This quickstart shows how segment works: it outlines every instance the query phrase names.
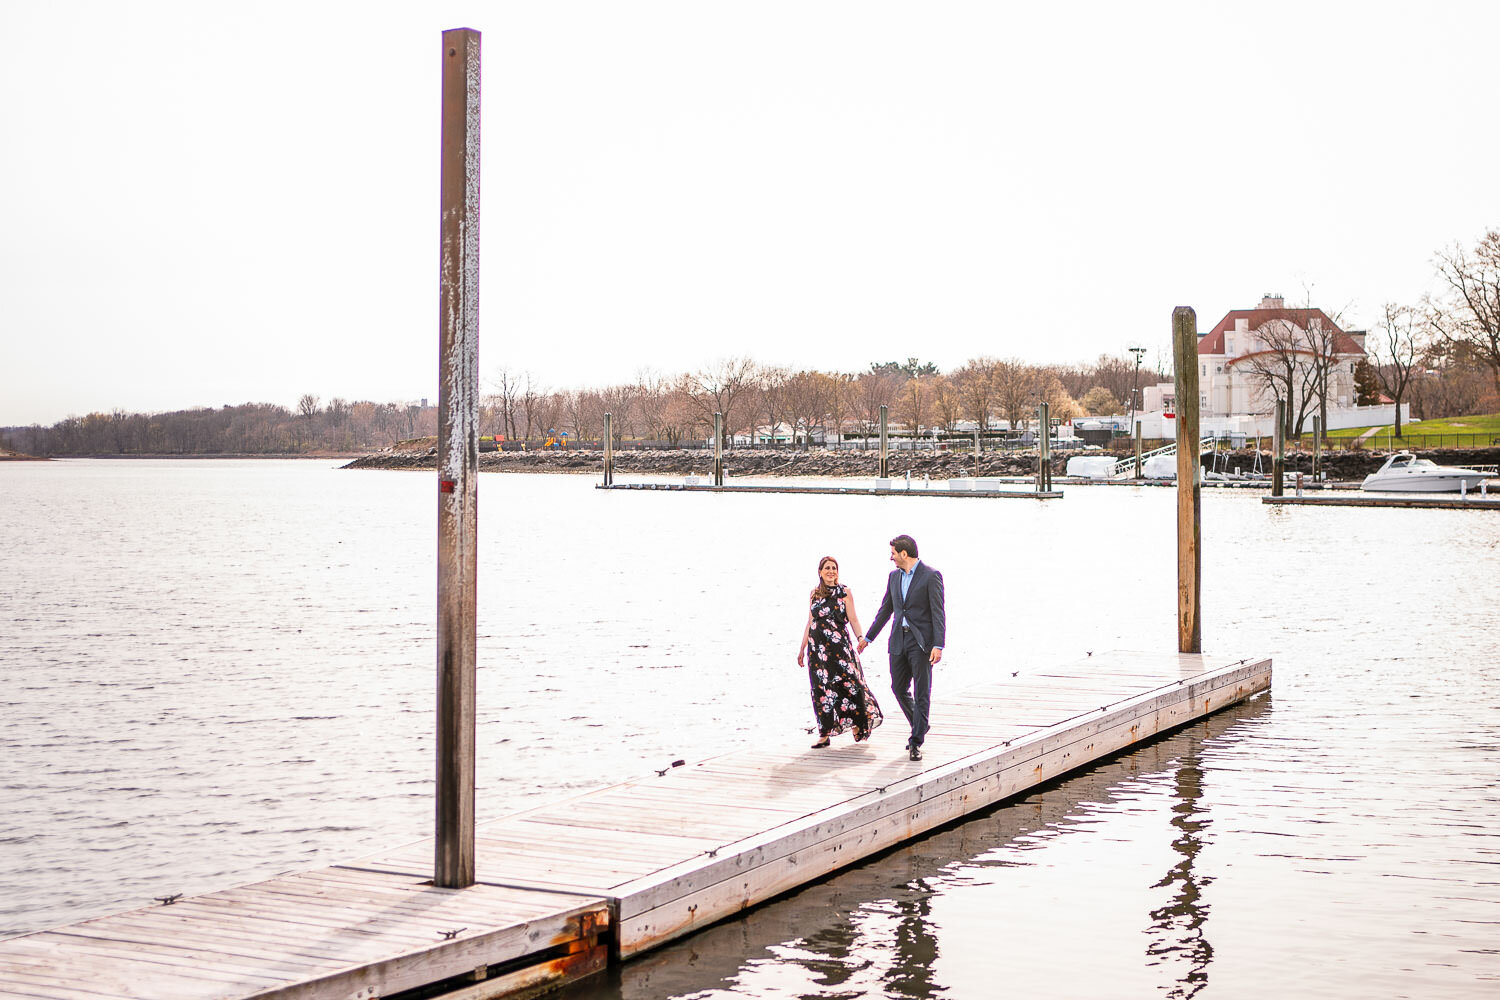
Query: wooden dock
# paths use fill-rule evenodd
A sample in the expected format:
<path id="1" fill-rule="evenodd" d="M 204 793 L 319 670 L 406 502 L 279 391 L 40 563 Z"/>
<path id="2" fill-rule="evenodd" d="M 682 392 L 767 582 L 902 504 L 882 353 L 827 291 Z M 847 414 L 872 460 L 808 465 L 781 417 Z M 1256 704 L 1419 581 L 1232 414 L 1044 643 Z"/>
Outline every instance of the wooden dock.
<path id="1" fill-rule="evenodd" d="M 1039 500 L 1062 499 L 1062 491 L 1011 490 L 992 488 L 949 487 L 945 482 L 930 486 L 854 487 L 777 485 L 754 485 L 742 484 L 715 486 L 710 483 L 627 483 L 597 484 L 595 489 L 685 492 L 840 495 L 885 496 L 936 496 L 982 498 L 1010 498 Z"/>
<path id="2" fill-rule="evenodd" d="M 486 822 L 477 829 L 478 885 L 460 891 L 431 886 L 433 842 L 428 840 L 341 865 L 0 941 L 0 998 L 205 1000 L 235 998 L 399 1000 L 413 991 L 463 1000 L 507 996 L 564 981 L 648 950 L 896 845 L 1270 688 L 1272 663 L 1268 659 L 1216 660 L 1197 654 L 1112 652 L 1060 664 L 996 663 L 1000 680 L 965 692 L 937 691 L 924 762 L 909 762 L 902 746 L 907 732 L 897 710 L 868 743 L 809 750 L 804 733 L 776 734 L 761 747 L 736 751 Z"/>
<path id="3" fill-rule="evenodd" d="M 1287 506 L 1333 506 L 1478 510 L 1483 509 L 1495 510 L 1500 509 L 1500 496 L 1483 496 L 1477 493 L 1472 493 L 1465 497 L 1454 494 L 1430 495 L 1373 495 L 1367 494 L 1315 496 L 1297 496 L 1291 495 L 1261 497 L 1262 503 Z"/>

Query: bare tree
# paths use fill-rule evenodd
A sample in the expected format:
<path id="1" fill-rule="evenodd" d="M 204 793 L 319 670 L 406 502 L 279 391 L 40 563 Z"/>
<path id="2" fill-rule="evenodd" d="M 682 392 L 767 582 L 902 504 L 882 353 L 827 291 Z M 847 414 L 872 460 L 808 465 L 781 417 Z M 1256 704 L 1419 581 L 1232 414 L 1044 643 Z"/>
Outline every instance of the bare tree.
<path id="1" fill-rule="evenodd" d="M 638 387 L 633 384 L 620 384 L 605 388 L 600 393 L 602 411 L 612 414 L 613 434 L 617 444 L 628 434 L 634 438 L 637 415 Z"/>
<path id="2" fill-rule="evenodd" d="M 517 418 L 524 380 L 522 376 L 503 367 L 498 369 L 495 377 L 492 381 L 494 403 L 498 409 L 501 431 L 508 440 L 516 438 Z"/>
<path id="3" fill-rule="evenodd" d="M 918 437 L 929 420 L 933 404 L 932 391 L 935 375 L 909 377 L 898 394 L 896 411 L 903 422 L 908 426 L 913 437 Z"/>
<path id="4" fill-rule="evenodd" d="M 961 411 L 966 418 L 975 422 L 982 433 L 989 429 L 989 422 L 995 408 L 997 387 L 996 370 L 999 363 L 992 358 L 980 357 L 967 362 L 953 373 L 952 378 L 960 399 Z"/>
<path id="5" fill-rule="evenodd" d="M 783 420 L 790 425 L 791 419 L 788 415 L 789 382 L 792 375 L 787 369 L 773 366 L 761 367 L 757 374 L 754 407 L 755 417 L 754 424 L 764 419 L 768 432 L 768 446 L 776 447 L 776 428 Z M 752 427 L 751 441 L 753 446 L 755 435 Z"/>
<path id="6" fill-rule="evenodd" d="M 1370 352 L 1376 359 L 1374 369 L 1383 391 L 1390 396 L 1395 405 L 1394 432 L 1396 437 L 1401 437 L 1401 407 L 1422 353 L 1419 341 L 1420 321 L 1418 312 L 1410 307 L 1387 302 L 1382 308 L 1380 337 Z"/>
<path id="7" fill-rule="evenodd" d="M 933 411 L 939 424 L 948 435 L 956 434 L 956 425 L 962 418 L 963 412 L 962 397 L 950 376 L 938 375 L 931 378 L 929 390 L 932 402 Z"/>
<path id="8" fill-rule="evenodd" d="M 855 406 L 854 390 L 855 376 L 850 373 L 835 373 L 830 375 L 829 397 L 827 401 L 827 411 L 833 434 L 836 439 L 841 440 L 846 425 Z M 825 442 L 829 440 L 825 427 Z"/>
<path id="9" fill-rule="evenodd" d="M 898 377 L 873 371 L 859 375 L 854 387 L 856 402 L 855 407 L 867 436 L 877 431 L 881 406 L 893 407 L 905 376 Z"/>
<path id="10" fill-rule="evenodd" d="M 828 411 L 829 377 L 823 373 L 805 370 L 792 375 L 786 382 L 787 411 L 792 419 L 794 441 L 800 428 L 802 446 L 810 448 L 812 441 L 812 427 L 824 420 Z"/>
<path id="11" fill-rule="evenodd" d="M 1013 358 L 995 362 L 995 388 L 997 404 L 1007 420 L 1012 432 L 1023 425 L 1036 397 L 1037 370 Z"/>
<path id="12" fill-rule="evenodd" d="M 726 448 L 732 439 L 737 404 L 741 405 L 754 383 L 756 366 L 750 359 L 741 357 L 722 360 L 697 372 L 684 375 L 681 386 L 703 417 L 708 427 L 712 428 L 714 413 L 722 413 Z"/>
<path id="13" fill-rule="evenodd" d="M 1437 255 L 1438 275 L 1446 287 L 1446 294 L 1440 299 L 1429 304 L 1427 322 L 1440 336 L 1453 345 L 1466 345 L 1475 357 L 1488 366 L 1496 391 L 1500 394 L 1500 230 L 1492 229 L 1486 233 L 1471 251 L 1457 244 Z"/>

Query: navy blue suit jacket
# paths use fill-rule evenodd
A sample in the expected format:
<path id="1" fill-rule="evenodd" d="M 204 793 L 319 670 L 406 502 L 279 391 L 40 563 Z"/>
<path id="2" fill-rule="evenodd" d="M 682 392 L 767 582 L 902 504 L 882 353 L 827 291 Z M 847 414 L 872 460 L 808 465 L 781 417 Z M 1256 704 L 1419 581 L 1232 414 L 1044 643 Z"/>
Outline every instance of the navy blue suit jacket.
<path id="1" fill-rule="evenodd" d="M 889 576 L 887 589 L 880 607 L 866 635 L 867 639 L 873 641 L 893 615 L 904 616 L 906 625 L 912 629 L 922 650 L 930 651 L 933 647 L 946 648 L 946 623 L 943 579 L 941 573 L 920 560 L 916 566 L 904 603 L 901 594 L 901 570 L 893 570 Z M 898 628 L 893 627 L 888 642 L 888 652 L 899 653 L 901 646 L 901 634 Z"/>

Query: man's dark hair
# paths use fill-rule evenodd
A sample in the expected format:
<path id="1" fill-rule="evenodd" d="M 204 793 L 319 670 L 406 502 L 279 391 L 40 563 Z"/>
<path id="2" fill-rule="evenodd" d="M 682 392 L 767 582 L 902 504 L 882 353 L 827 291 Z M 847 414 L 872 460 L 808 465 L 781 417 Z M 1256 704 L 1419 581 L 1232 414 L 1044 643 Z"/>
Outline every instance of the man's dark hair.
<path id="1" fill-rule="evenodd" d="M 917 544 L 911 536 L 905 534 L 901 534 L 890 540 L 890 544 L 896 551 L 901 552 L 913 558 L 918 557 L 918 551 Z"/>

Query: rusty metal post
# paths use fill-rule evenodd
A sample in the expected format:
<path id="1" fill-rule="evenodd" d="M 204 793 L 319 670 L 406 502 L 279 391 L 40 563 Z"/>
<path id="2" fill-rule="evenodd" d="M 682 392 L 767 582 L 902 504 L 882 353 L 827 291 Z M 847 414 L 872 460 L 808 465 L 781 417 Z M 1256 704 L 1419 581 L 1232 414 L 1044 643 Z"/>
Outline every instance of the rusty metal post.
<path id="1" fill-rule="evenodd" d="M 714 486 L 723 486 L 723 460 L 722 453 L 723 431 L 723 412 L 714 412 L 714 436 L 712 481 Z"/>
<path id="2" fill-rule="evenodd" d="M 1134 427 L 1134 478 L 1138 480 L 1142 478 L 1143 474 L 1142 441 L 1142 421 L 1136 419 Z"/>
<path id="3" fill-rule="evenodd" d="M 436 834 L 434 885 L 460 889 L 475 883 L 474 825 L 476 710 L 477 460 L 480 137 L 480 33 L 469 28 L 443 31 L 440 198 L 440 329 L 438 533 Z"/>
<path id="4" fill-rule="evenodd" d="M 1198 653 L 1202 652 L 1200 610 L 1201 584 L 1201 459 L 1199 439 L 1200 417 L 1198 342 L 1195 311 L 1189 307 L 1176 307 L 1172 313 L 1176 414 L 1178 581 L 1178 615 L 1179 653 Z"/>
<path id="5" fill-rule="evenodd" d="M 888 418 L 888 405 L 881 405 L 879 409 L 879 447 L 878 478 L 885 479 L 889 478 Z"/>
<path id="6" fill-rule="evenodd" d="M 603 485 L 607 487 L 612 486 L 613 480 L 613 440 L 612 413 L 604 413 L 603 476 Z"/>
<path id="7" fill-rule="evenodd" d="M 1284 491 L 1285 447 L 1285 433 L 1284 428 L 1286 409 L 1285 401 L 1278 399 L 1275 403 L 1275 425 L 1273 435 L 1273 451 L 1271 495 L 1277 497 L 1283 496 Z"/>

